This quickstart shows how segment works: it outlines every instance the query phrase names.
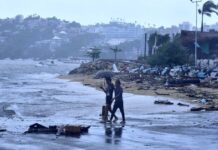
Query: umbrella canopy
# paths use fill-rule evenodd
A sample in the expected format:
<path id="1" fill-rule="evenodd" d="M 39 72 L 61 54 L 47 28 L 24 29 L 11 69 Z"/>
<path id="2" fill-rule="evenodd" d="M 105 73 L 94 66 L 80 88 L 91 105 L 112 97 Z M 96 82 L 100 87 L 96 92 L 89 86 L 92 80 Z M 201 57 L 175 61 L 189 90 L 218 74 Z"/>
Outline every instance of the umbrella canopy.
<path id="1" fill-rule="evenodd" d="M 99 71 L 96 73 L 94 78 L 96 79 L 103 78 L 112 78 L 114 75 L 115 74 L 111 71 L 105 70 L 101 70 L 103 71 Z"/>

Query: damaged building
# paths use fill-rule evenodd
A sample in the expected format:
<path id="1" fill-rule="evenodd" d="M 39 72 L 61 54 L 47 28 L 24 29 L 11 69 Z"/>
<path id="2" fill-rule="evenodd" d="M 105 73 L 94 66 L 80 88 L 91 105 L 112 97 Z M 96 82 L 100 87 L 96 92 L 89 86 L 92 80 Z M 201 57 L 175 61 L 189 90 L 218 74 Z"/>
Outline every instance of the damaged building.
<path id="1" fill-rule="evenodd" d="M 197 35 L 198 38 L 197 47 L 198 48 L 197 53 L 198 60 L 206 60 L 204 59 L 211 60 L 215 60 L 214 63 L 218 63 L 217 61 L 218 57 L 218 32 L 214 30 L 212 30 L 208 32 L 198 32 Z M 182 30 L 181 33 L 181 41 L 182 45 L 189 49 L 191 52 L 192 53 L 194 54 L 195 44 L 194 46 L 195 40 L 195 31 L 188 31 Z"/>

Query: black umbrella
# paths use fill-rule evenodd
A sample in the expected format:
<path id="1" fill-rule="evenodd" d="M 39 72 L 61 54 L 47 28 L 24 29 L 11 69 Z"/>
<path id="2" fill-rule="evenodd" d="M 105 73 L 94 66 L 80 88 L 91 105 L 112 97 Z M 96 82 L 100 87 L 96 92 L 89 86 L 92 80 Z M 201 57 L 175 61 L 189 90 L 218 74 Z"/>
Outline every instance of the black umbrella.
<path id="1" fill-rule="evenodd" d="M 105 78 L 112 78 L 114 75 L 115 74 L 111 71 L 106 70 L 102 70 L 100 71 L 99 71 L 96 73 L 94 78 L 96 79 Z"/>

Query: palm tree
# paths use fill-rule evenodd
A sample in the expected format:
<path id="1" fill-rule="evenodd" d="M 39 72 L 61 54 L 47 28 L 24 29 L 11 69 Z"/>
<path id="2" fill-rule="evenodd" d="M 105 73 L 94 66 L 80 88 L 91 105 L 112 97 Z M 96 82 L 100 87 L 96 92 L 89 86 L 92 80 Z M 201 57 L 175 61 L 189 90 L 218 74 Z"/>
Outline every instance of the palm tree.
<path id="1" fill-rule="evenodd" d="M 218 15 L 217 9 L 218 11 L 218 5 L 216 5 L 212 0 L 208 0 L 210 1 L 205 2 L 202 7 L 203 8 L 198 10 L 199 14 L 201 14 L 202 19 L 201 26 L 201 32 L 203 32 L 203 30 L 204 26 L 203 28 L 204 22 L 204 15 L 211 17 L 211 14 L 214 13 L 217 15 Z"/>
<path id="2" fill-rule="evenodd" d="M 117 60 L 117 53 L 122 51 L 122 49 L 121 49 L 116 46 L 117 47 L 111 48 L 110 48 L 114 53 L 114 57 L 116 63 Z"/>
<path id="3" fill-rule="evenodd" d="M 94 47 L 95 48 L 90 48 L 87 52 L 87 56 L 93 59 L 92 60 L 94 63 L 95 59 L 98 59 L 100 57 L 101 49 Z"/>

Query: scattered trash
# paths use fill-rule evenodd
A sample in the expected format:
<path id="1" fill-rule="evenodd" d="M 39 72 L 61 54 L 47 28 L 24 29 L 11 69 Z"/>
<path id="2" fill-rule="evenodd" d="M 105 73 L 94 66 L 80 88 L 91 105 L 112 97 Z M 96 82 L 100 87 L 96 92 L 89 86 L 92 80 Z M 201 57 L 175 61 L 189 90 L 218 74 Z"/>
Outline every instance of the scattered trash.
<path id="1" fill-rule="evenodd" d="M 87 86 L 91 86 L 91 84 L 85 83 L 82 85 Z"/>
<path id="2" fill-rule="evenodd" d="M 160 104 L 169 105 L 173 105 L 175 103 L 168 101 L 170 100 L 156 100 L 155 99 L 154 104 Z"/>
<path id="3" fill-rule="evenodd" d="M 179 102 L 177 105 L 180 106 L 184 106 L 189 107 L 189 105 L 188 104 L 184 104 Z"/>
<path id="4" fill-rule="evenodd" d="M 200 100 L 200 103 L 205 104 L 209 101 L 208 100 L 203 98 L 203 99 Z"/>
<path id="5" fill-rule="evenodd" d="M 117 73 L 120 72 L 117 67 L 116 64 L 113 64 L 113 72 Z"/>

